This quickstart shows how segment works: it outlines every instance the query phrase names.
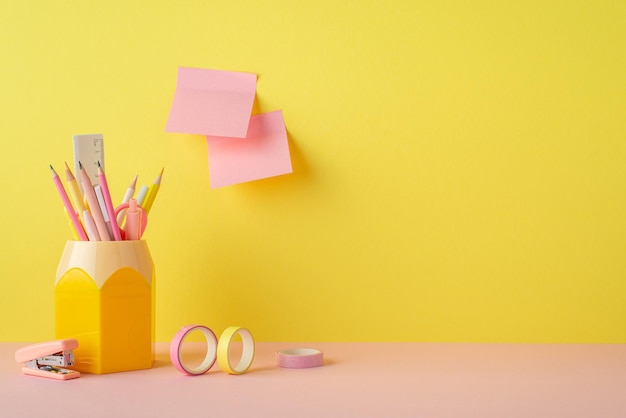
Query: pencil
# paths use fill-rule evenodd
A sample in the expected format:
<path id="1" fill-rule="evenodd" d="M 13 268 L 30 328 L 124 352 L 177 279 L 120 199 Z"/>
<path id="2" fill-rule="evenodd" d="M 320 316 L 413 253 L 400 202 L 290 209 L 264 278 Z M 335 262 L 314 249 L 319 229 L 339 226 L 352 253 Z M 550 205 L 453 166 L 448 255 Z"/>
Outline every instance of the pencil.
<path id="1" fill-rule="evenodd" d="M 67 183 L 71 198 L 75 207 L 80 220 L 84 223 L 84 219 L 83 215 L 85 208 L 83 201 L 78 184 L 67 163 L 65 162 L 66 183 Z"/>
<path id="2" fill-rule="evenodd" d="M 102 168 L 100 162 L 98 162 L 98 166 L 97 173 L 100 181 L 100 185 L 109 219 L 110 224 L 113 235 L 115 241 L 122 241 L 121 235 L 118 224 L 116 219 L 115 210 L 113 206 L 107 182 L 106 177 Z"/>
<path id="3" fill-rule="evenodd" d="M 87 241 L 88 238 L 80 222 L 74 209 L 64 188 L 58 175 L 50 164 L 50 168 L 52 175 L 52 177 L 58 192 L 60 195 L 66 210 L 80 240 Z"/>
<path id="4" fill-rule="evenodd" d="M 81 179 L 81 183 L 83 187 L 83 192 L 87 200 L 91 214 L 94 220 L 98 232 L 102 241 L 110 241 L 111 239 L 105 222 L 93 187 L 91 181 L 88 176 L 83 165 L 79 161 L 79 167 Z"/>
<path id="5" fill-rule="evenodd" d="M 143 204 L 143 208 L 147 214 L 148 214 L 153 204 L 159 189 L 161 181 L 164 168 L 162 168 L 161 172 L 155 179 L 153 183 L 150 187 L 148 191 L 147 195 Z"/>
<path id="6" fill-rule="evenodd" d="M 134 196 L 134 194 L 138 177 L 136 174 L 133 180 L 127 189 L 127 190 L 123 198 L 121 203 L 124 204 L 124 203 L 128 203 L 130 199 Z M 117 216 L 117 221 L 119 226 L 122 226 L 123 223 L 125 218 L 126 209 L 125 209 L 121 211 L 120 211 Z"/>

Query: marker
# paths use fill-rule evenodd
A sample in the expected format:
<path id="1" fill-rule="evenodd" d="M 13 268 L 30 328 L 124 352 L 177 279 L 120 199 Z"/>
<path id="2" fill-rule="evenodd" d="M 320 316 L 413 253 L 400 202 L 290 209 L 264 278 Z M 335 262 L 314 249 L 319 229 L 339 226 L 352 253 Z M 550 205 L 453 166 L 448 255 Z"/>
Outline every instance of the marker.
<path id="1" fill-rule="evenodd" d="M 50 164 L 50 168 L 52 175 L 52 177 L 58 192 L 61 197 L 67 213 L 79 238 L 84 241 L 89 240 L 79 220 L 59 177 L 51 165 Z"/>
<path id="2" fill-rule="evenodd" d="M 136 240 L 140 239 L 141 235 L 141 217 L 142 213 L 138 210 L 137 201 L 131 198 L 129 202 L 129 206 L 126 215 L 125 236 L 126 240 Z"/>
<path id="3" fill-rule="evenodd" d="M 114 239 L 116 241 L 122 241 L 120 230 L 116 220 L 115 211 L 112 202 L 106 178 L 99 161 L 98 163 L 97 174 L 100 182 L 100 186 L 103 197 L 106 207 L 106 212 L 107 212 Z"/>
<path id="4" fill-rule="evenodd" d="M 79 161 L 79 167 L 82 187 L 89 206 L 90 211 L 95 223 L 97 230 L 102 241 L 110 241 L 111 238 L 98 203 L 96 195 L 88 175 L 85 170 L 84 166 Z"/>

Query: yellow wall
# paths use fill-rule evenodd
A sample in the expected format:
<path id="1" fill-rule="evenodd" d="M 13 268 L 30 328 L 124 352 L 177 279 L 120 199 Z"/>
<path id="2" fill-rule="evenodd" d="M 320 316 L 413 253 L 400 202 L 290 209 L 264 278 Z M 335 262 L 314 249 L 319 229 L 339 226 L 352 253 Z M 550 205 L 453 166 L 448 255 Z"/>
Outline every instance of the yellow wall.
<path id="1" fill-rule="evenodd" d="M 2 201 L 0 263 L 0 341 L 36 341 L 53 337 L 53 282 L 57 264 L 69 232 L 59 198 L 50 179 L 48 163 L 58 168 L 72 159 L 72 134 L 102 132 L 105 138 L 106 166 L 113 197 L 119 199 L 134 174 L 149 183 L 165 165 L 164 180 L 145 235 L 157 265 L 157 339 L 166 342 L 185 323 L 202 323 L 220 332 L 228 325 L 244 325 L 263 341 L 455 341 L 626 342 L 626 9 L 620 1 L 337 1 L 164 0 L 87 2 L 86 1 L 4 1 L 0 13 L 0 192 Z M 174 91 L 178 65 L 258 73 L 257 112 L 282 109 L 289 134 L 294 174 L 210 190 L 205 140 L 200 136 L 163 132 Z"/>

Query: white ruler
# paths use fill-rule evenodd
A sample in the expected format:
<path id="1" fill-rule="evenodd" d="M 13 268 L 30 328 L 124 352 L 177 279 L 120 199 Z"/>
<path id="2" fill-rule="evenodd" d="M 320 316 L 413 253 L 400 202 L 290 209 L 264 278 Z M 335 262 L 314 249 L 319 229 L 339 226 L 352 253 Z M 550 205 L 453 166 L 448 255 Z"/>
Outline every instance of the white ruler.
<path id="1" fill-rule="evenodd" d="M 98 161 L 104 171 L 105 166 L 104 161 L 104 153 L 103 134 L 84 134 L 82 135 L 74 135 L 73 138 L 74 162 L 74 171 L 82 192 L 82 186 L 79 179 L 79 161 L 85 169 L 91 181 L 94 186 L 100 184 L 97 175 Z"/>

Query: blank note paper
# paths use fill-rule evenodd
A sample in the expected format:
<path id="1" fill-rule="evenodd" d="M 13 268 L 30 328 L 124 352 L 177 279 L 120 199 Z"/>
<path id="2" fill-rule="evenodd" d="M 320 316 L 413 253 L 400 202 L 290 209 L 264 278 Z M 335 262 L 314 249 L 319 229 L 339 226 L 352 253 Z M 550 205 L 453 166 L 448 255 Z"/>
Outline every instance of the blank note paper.
<path id="1" fill-rule="evenodd" d="M 245 139 L 237 139 L 213 136 L 207 136 L 210 182 L 211 188 L 215 188 L 279 175 L 291 173 L 292 169 L 286 129 L 281 110 L 248 117 L 249 123 L 248 134 Z"/>
<path id="2" fill-rule="evenodd" d="M 171 132 L 240 138 L 246 138 L 256 90 L 256 74 L 248 73 L 183 67 L 179 67 L 177 85 L 165 130 Z"/>

